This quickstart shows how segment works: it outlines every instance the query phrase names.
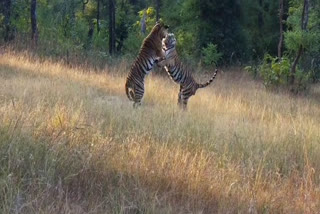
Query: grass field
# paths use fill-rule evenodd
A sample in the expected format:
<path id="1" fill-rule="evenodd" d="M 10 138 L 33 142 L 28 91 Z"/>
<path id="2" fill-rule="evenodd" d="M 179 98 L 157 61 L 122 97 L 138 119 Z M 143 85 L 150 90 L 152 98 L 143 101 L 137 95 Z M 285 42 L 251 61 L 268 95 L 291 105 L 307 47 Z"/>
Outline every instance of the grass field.
<path id="1" fill-rule="evenodd" d="M 320 86 L 314 86 L 308 95 L 300 96 L 266 91 L 262 84 L 253 80 L 244 73 L 232 69 L 219 74 L 212 85 L 199 91 L 189 102 L 188 112 L 181 112 L 176 105 L 177 101 L 178 86 L 165 76 L 149 75 L 146 82 L 146 94 L 141 108 L 133 109 L 124 92 L 124 85 L 130 62 L 123 62 L 96 72 L 89 69 L 67 67 L 60 63 L 33 59 L 26 54 L 1 53 L 0 62 L 0 213 L 226 213 L 320 213 Z M 201 75 L 202 82 L 207 79 Z"/>

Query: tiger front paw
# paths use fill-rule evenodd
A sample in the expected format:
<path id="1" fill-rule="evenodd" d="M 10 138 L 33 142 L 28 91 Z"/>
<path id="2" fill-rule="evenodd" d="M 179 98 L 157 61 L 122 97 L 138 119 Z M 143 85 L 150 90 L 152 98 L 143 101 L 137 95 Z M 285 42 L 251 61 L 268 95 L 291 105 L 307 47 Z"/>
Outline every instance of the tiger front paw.
<path id="1" fill-rule="evenodd" d="M 161 67 L 165 66 L 165 57 L 159 57 L 155 59 L 155 63 L 156 63 L 158 67 Z"/>

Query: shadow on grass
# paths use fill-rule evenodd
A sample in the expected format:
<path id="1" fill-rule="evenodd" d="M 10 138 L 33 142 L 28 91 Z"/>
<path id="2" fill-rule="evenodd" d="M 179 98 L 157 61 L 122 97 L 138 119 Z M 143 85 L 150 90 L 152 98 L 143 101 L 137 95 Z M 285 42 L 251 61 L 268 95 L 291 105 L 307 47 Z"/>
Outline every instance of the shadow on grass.
<path id="1" fill-rule="evenodd" d="M 71 143 L 64 143 L 58 139 L 43 138 L 39 140 L 34 138 L 31 133 L 27 133 L 23 130 L 8 126 L 0 125 L 0 158 L 1 170 L 0 175 L 1 179 L 0 188 L 0 210 L 4 213 L 36 213 L 41 211 L 53 213 L 99 213 L 103 212 L 122 213 L 215 213 L 227 211 L 234 213 L 240 210 L 247 211 L 247 205 L 240 202 L 239 198 L 231 196 L 227 197 L 220 193 L 211 197 L 202 197 L 201 192 L 197 194 L 186 190 L 189 186 L 183 181 L 178 182 L 179 189 L 171 187 L 172 181 L 164 175 L 150 180 L 136 175 L 113 169 L 112 163 L 108 164 L 108 159 L 112 159 L 112 154 L 109 145 L 101 145 L 94 157 L 91 150 L 86 144 L 75 145 Z"/>

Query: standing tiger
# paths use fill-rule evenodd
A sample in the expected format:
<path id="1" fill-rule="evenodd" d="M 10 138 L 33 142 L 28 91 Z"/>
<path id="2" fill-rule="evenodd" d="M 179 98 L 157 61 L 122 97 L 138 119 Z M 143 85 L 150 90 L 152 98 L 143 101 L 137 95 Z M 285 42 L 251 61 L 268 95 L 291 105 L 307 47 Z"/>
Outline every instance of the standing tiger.
<path id="1" fill-rule="evenodd" d="M 158 63 L 159 66 L 163 66 L 173 81 L 180 84 L 180 90 L 178 96 L 178 104 L 181 108 L 186 109 L 188 100 L 190 97 L 196 93 L 197 89 L 206 87 L 214 80 L 218 72 L 217 68 L 210 80 L 203 84 L 197 83 L 194 79 L 192 75 L 190 70 L 184 65 L 183 65 L 178 56 L 176 49 L 176 40 L 174 34 L 170 33 L 162 40 L 162 45 L 165 57 L 160 61 Z"/>
<path id="2" fill-rule="evenodd" d="M 136 107 L 141 104 L 141 102 L 144 92 L 144 78 L 150 71 L 153 67 L 154 63 L 157 63 L 160 59 L 164 57 L 162 49 L 162 40 L 168 33 L 168 26 L 161 22 L 157 22 L 155 26 L 152 29 L 149 35 L 145 38 L 143 42 L 138 56 L 133 64 L 126 80 L 125 89 L 126 89 L 126 93 L 129 99 L 134 102 L 133 106 Z"/>

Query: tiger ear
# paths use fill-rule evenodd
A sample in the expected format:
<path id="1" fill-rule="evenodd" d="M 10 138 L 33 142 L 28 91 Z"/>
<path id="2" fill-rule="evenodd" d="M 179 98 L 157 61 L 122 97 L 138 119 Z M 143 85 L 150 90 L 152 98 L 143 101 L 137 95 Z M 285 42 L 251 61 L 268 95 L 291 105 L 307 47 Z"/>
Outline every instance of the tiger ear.
<path id="1" fill-rule="evenodd" d="M 159 19 L 157 22 L 156 20 L 156 25 L 161 23 L 160 22 Z"/>

